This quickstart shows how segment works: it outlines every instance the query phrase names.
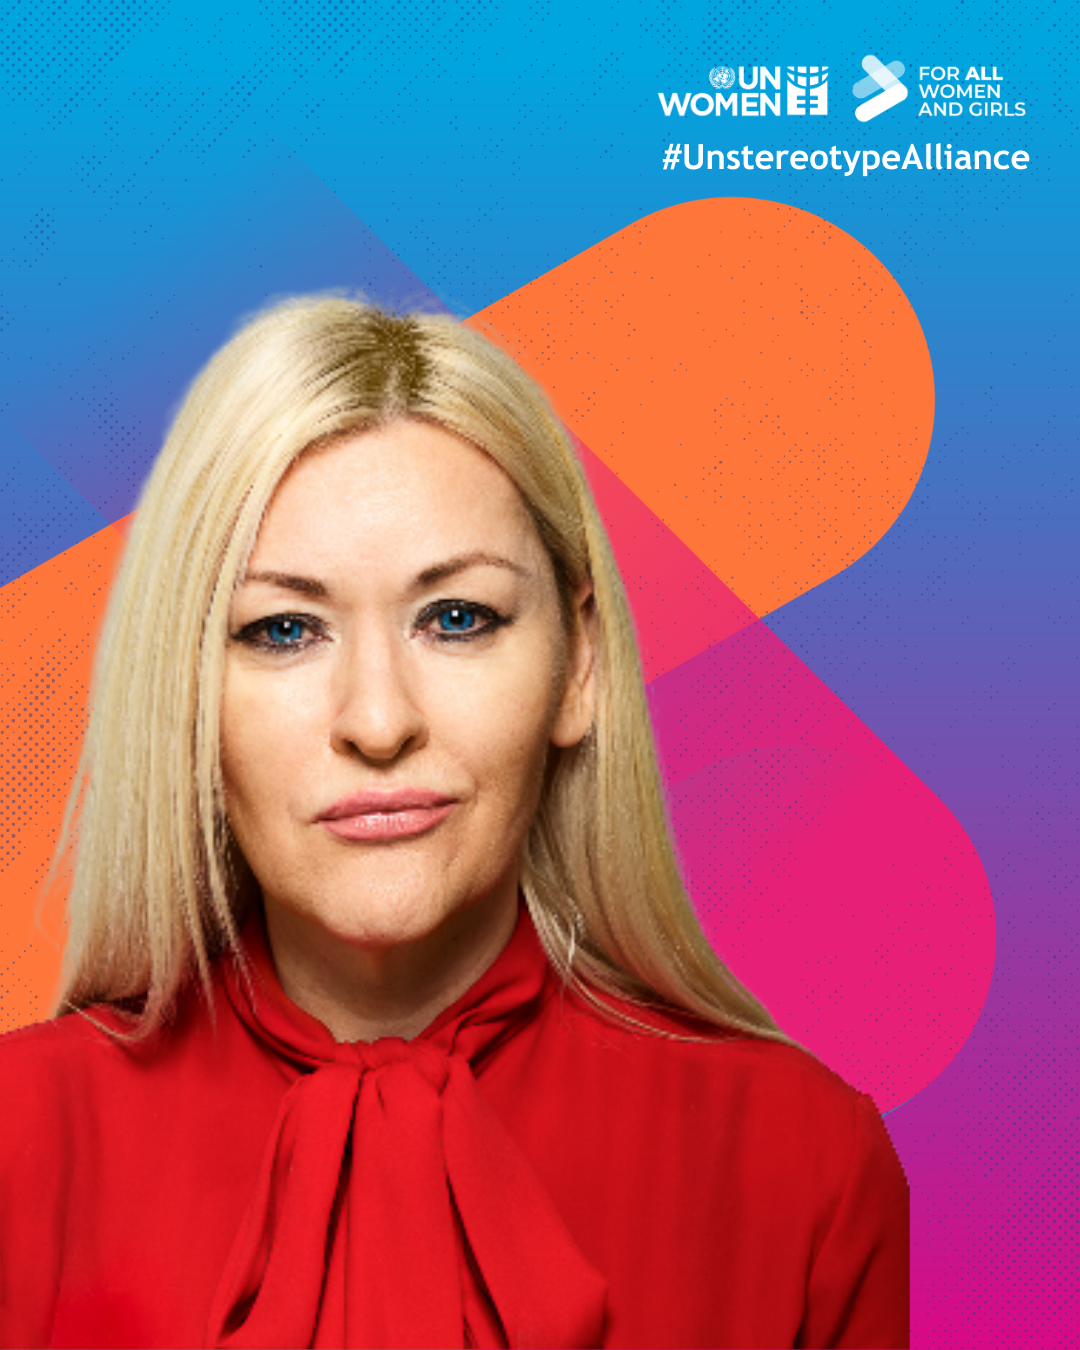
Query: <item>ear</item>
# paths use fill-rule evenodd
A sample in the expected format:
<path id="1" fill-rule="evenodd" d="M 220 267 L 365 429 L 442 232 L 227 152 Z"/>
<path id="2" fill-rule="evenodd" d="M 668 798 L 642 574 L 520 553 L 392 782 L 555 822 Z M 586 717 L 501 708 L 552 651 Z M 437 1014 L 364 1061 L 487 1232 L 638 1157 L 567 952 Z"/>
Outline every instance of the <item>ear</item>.
<path id="1" fill-rule="evenodd" d="M 551 743 L 564 749 L 571 747 L 583 740 L 592 726 L 596 703 L 596 669 L 597 616 L 592 581 L 587 579 L 576 589 L 572 601 L 572 627 L 564 689 L 551 734 Z"/>

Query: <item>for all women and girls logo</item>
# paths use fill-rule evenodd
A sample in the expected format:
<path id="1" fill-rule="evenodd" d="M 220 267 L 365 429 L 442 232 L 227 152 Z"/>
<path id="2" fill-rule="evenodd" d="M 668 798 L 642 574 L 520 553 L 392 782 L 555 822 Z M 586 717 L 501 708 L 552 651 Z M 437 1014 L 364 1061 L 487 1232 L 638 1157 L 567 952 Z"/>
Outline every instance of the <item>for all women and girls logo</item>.
<path id="1" fill-rule="evenodd" d="M 829 65 L 737 66 L 717 64 L 707 72 L 711 91 L 657 93 L 665 116 L 778 116 L 826 116 L 829 112 Z M 919 66 L 919 116 L 1025 116 L 1025 103 L 1002 101 L 1003 80 L 997 65 L 949 64 Z M 896 58 L 885 62 L 871 52 L 860 61 L 864 75 L 850 86 L 853 103 L 849 105 L 857 120 L 865 122 L 892 111 L 909 98 L 910 89 L 903 80 L 906 65 Z"/>

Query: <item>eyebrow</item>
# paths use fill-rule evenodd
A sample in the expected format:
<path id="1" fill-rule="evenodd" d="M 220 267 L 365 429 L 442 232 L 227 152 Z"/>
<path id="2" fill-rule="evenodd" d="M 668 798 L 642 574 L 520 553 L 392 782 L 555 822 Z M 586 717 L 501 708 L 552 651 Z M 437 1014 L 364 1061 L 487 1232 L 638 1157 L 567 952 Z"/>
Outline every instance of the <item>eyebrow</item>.
<path id="1" fill-rule="evenodd" d="M 274 571 L 247 572 L 242 579 L 241 585 L 260 583 L 270 585 L 283 590 L 292 591 L 313 598 L 327 598 L 328 590 L 325 584 L 317 579 L 300 575 Z"/>
<path id="2" fill-rule="evenodd" d="M 506 557 L 481 550 L 476 550 L 457 555 L 422 570 L 413 582 L 416 589 L 423 589 L 471 568 L 481 566 L 499 567 L 524 577 L 531 575 L 528 568 Z M 261 583 L 316 599 L 326 599 L 329 595 L 327 584 L 316 578 L 273 570 L 267 571 L 248 572 L 242 579 L 241 585 Z"/>
<path id="3" fill-rule="evenodd" d="M 478 550 L 453 556 L 444 562 L 428 567 L 418 574 L 416 581 L 417 586 L 423 588 L 476 566 L 489 566 L 502 568 L 524 577 L 531 575 L 530 569 L 501 555 Z"/>

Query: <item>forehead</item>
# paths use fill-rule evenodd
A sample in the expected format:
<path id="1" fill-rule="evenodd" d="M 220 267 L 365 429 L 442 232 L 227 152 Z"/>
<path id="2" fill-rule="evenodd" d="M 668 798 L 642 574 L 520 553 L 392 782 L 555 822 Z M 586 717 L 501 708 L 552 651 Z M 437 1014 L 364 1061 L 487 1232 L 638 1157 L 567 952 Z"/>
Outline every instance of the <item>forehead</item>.
<path id="1" fill-rule="evenodd" d="M 438 557 L 467 550 L 492 549 L 527 562 L 544 553 L 537 531 L 519 491 L 506 473 L 485 453 L 443 428 L 416 421 L 399 421 L 318 447 L 304 454 L 284 478 L 268 508 L 255 545 L 252 561 L 260 566 L 287 562 L 325 570 L 339 564 L 370 566 L 438 561 Z"/>

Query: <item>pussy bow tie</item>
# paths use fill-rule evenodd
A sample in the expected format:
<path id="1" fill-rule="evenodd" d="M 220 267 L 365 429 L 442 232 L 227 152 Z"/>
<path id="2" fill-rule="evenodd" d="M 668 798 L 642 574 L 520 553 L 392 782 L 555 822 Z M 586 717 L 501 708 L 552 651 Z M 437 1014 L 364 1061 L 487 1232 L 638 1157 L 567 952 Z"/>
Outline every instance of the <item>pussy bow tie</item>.
<path id="1" fill-rule="evenodd" d="M 519 1347 L 583 1347 L 600 1345 L 604 1319 L 605 1281 L 584 1259 L 528 1161 L 489 1106 L 473 1071 L 533 1016 L 548 991 L 547 961 L 523 905 L 514 936 L 496 962 L 469 992 L 415 1040 L 387 1038 L 368 1044 L 336 1044 L 325 1029 L 290 1004 L 278 986 L 261 924 L 247 924 L 244 939 L 248 978 L 234 959 L 225 960 L 225 986 L 234 1012 L 271 1052 L 302 1071 L 283 1099 L 257 1184 L 214 1299 L 207 1344 L 220 1347 L 446 1347 L 493 1343 Z M 476 1271 L 486 1293 L 487 1317 L 474 1315 L 479 1302 L 462 1292 Z"/>

